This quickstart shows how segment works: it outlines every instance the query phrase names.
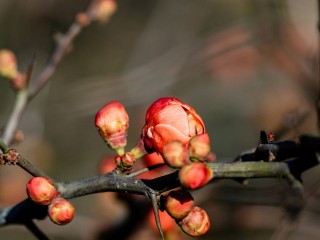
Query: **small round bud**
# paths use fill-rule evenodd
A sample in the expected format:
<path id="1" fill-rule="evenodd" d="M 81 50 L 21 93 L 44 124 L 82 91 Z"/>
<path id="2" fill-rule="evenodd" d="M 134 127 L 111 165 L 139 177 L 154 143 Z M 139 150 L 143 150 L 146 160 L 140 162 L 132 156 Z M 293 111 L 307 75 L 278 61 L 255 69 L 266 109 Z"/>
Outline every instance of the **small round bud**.
<path id="1" fill-rule="evenodd" d="M 115 157 L 115 162 L 117 166 L 117 168 L 121 170 L 122 171 L 127 171 L 131 170 L 133 166 L 136 161 L 135 157 L 132 153 L 128 152 L 127 152 L 121 156 L 119 156 L 119 155 Z"/>
<path id="2" fill-rule="evenodd" d="M 189 192 L 181 190 L 177 190 L 179 191 L 172 191 L 166 196 L 164 204 L 165 205 L 165 209 L 171 217 L 177 220 L 183 219 L 183 218 L 187 216 L 194 206 L 194 200 L 192 196 Z"/>
<path id="3" fill-rule="evenodd" d="M 127 143 L 127 130 L 129 126 L 129 118 L 127 113 L 124 107 L 121 103 L 116 101 L 112 101 L 100 109 L 97 113 L 95 117 L 95 125 L 100 135 L 111 149 L 117 150 L 118 155 L 122 155 L 124 152 L 124 148 Z"/>
<path id="4" fill-rule="evenodd" d="M 188 150 L 184 144 L 182 142 L 178 141 L 172 141 L 168 143 L 163 147 L 163 156 L 165 161 L 170 167 L 175 168 L 180 168 L 189 162 L 189 159 Z"/>
<path id="5" fill-rule="evenodd" d="M 17 67 L 17 63 L 16 58 L 13 52 L 7 49 L 3 49 L 1 50 L 0 51 L 0 75 L 11 79 L 16 77 L 18 73 Z"/>
<path id="6" fill-rule="evenodd" d="M 57 191 L 53 183 L 48 179 L 44 177 L 34 177 L 32 178 L 31 178 L 27 185 L 27 193 L 30 199 L 35 202 L 41 205 L 47 205 L 51 203 L 54 198 L 57 194 Z"/>
<path id="7" fill-rule="evenodd" d="M 183 218 L 179 224 L 182 230 L 187 234 L 194 237 L 205 235 L 204 234 L 209 230 L 210 226 L 210 220 L 206 211 L 199 207 L 194 207 L 188 215 L 184 218 Z"/>
<path id="8" fill-rule="evenodd" d="M 206 164 L 201 162 L 192 162 L 182 167 L 179 171 L 179 179 L 182 186 L 189 189 L 197 189 L 202 187 L 208 183 L 213 177 L 213 173 L 212 170 L 208 168 Z"/>
<path id="9" fill-rule="evenodd" d="M 59 198 L 55 198 L 49 206 L 48 209 L 48 214 L 52 222 L 56 223 L 54 224 L 62 225 L 66 224 L 72 221 L 73 217 L 74 219 L 75 210 L 73 206 L 70 202 L 63 198 L 57 197 Z"/>
<path id="10" fill-rule="evenodd" d="M 206 133 L 202 134 L 200 134 L 193 137 L 190 141 L 188 148 L 191 161 L 205 161 L 210 152 L 210 142 L 209 135 Z"/>

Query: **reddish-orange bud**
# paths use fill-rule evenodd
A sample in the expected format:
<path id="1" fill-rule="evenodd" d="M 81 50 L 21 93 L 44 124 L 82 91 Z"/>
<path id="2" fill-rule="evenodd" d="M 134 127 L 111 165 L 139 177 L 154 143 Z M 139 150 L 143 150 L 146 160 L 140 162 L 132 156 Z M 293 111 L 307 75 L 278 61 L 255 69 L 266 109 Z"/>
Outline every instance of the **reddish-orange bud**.
<path id="1" fill-rule="evenodd" d="M 17 67 L 17 63 L 16 58 L 13 52 L 7 49 L 3 49 L 1 50 L 0 51 L 0 75 L 11 79 L 16 77 L 18 73 Z"/>
<path id="2" fill-rule="evenodd" d="M 70 202 L 63 198 L 57 197 L 59 198 L 55 198 L 49 206 L 48 209 L 48 214 L 52 222 L 53 222 L 59 225 L 63 225 L 68 223 L 71 222 L 74 217 L 75 211 L 74 207 L 73 206 Z"/>
<path id="3" fill-rule="evenodd" d="M 192 162 L 182 167 L 179 171 L 179 179 L 182 186 L 189 189 L 197 189 L 202 187 L 208 183 L 213 177 L 213 173 L 211 169 L 209 169 L 205 163 L 199 162 Z"/>
<path id="4" fill-rule="evenodd" d="M 189 159 L 188 150 L 184 144 L 179 141 L 172 141 L 168 143 L 163 147 L 163 154 L 162 152 L 165 161 L 170 167 L 175 168 L 180 168 L 186 164 L 189 163 Z"/>
<path id="5" fill-rule="evenodd" d="M 100 135 L 104 140 L 112 149 L 116 150 L 119 155 L 122 155 L 124 152 L 124 148 L 127 143 L 127 130 L 129 126 L 129 118 L 127 113 L 124 107 L 121 103 L 116 101 L 112 101 L 101 108 L 97 113 L 95 117 L 95 125 Z"/>
<path id="6" fill-rule="evenodd" d="M 50 204 L 56 195 L 57 191 L 53 183 L 48 179 L 44 177 L 34 177 L 29 180 L 29 181 L 27 185 L 27 193 L 30 199 L 37 203 L 41 205 L 46 205 Z"/>
<path id="7" fill-rule="evenodd" d="M 128 152 L 119 157 L 119 155 L 115 157 L 115 162 L 117 166 L 117 168 L 121 170 L 122 171 L 126 171 L 131 170 L 133 166 L 136 161 L 135 157 L 132 153 Z"/>
<path id="8" fill-rule="evenodd" d="M 210 152 L 210 142 L 209 135 L 206 133 L 202 133 L 204 134 L 195 135 L 195 136 L 191 138 L 188 149 L 189 150 L 189 154 L 192 161 L 205 161 Z"/>
<path id="9" fill-rule="evenodd" d="M 194 207 L 188 215 L 184 218 L 183 218 L 179 224 L 182 230 L 187 234 L 194 237 L 201 236 L 203 235 L 209 230 L 210 226 L 210 220 L 208 215 L 205 210 L 199 207 Z"/>
<path id="10" fill-rule="evenodd" d="M 195 110 L 188 105 L 175 98 L 160 98 L 151 105 L 147 111 L 146 118 L 146 123 L 142 130 L 142 137 L 147 151 L 152 152 L 156 151 L 162 153 L 163 146 L 168 143 L 176 140 L 181 142 L 187 146 L 191 137 L 197 134 L 205 133 L 205 127 L 202 119 L 195 111 Z"/>
<path id="11" fill-rule="evenodd" d="M 183 218 L 187 216 L 194 206 L 194 200 L 192 196 L 189 192 L 180 190 L 178 191 L 172 191 L 166 196 L 164 204 L 165 205 L 165 209 L 171 217 L 172 217 L 177 220 L 183 219 Z"/>

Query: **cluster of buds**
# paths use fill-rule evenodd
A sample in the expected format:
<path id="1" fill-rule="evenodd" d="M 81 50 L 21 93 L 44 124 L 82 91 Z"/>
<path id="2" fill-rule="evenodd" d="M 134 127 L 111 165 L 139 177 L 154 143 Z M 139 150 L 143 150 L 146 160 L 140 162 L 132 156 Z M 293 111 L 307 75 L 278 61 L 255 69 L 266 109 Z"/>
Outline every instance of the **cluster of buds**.
<path id="1" fill-rule="evenodd" d="M 210 221 L 207 213 L 201 208 L 197 206 L 194 206 L 194 200 L 191 194 L 184 190 L 173 190 L 166 195 L 161 198 L 164 207 L 164 211 L 159 212 L 159 215 L 163 230 L 164 234 L 170 230 L 174 229 L 172 220 L 181 228 L 183 232 L 190 236 L 196 237 L 206 234 L 210 227 Z"/>
<path id="2" fill-rule="evenodd" d="M 175 98 L 160 98 L 151 105 L 147 111 L 146 116 L 146 122 L 142 130 L 141 140 L 143 140 L 145 148 L 147 152 L 156 152 L 162 156 L 166 164 L 173 168 L 181 168 L 179 172 L 179 176 L 182 186 L 191 189 L 197 189 L 208 183 L 213 177 L 212 171 L 205 163 L 210 153 L 210 141 L 209 136 L 205 131 L 205 126 L 203 121 L 199 114 L 194 109 L 188 105 Z"/>
<path id="3" fill-rule="evenodd" d="M 27 79 L 26 75 L 19 72 L 17 66 L 17 62 L 15 54 L 11 51 L 7 49 L 1 49 L 0 52 L 0 76 L 2 76 L 11 80 L 12 86 L 15 90 L 26 88 L 27 83 Z"/>
<path id="4" fill-rule="evenodd" d="M 122 104 L 118 102 L 112 102 L 106 105 L 96 113 L 95 124 L 99 133 L 109 147 L 115 150 L 118 154 L 115 158 L 115 163 L 118 169 L 122 172 L 130 171 L 138 158 L 145 156 L 146 166 L 164 163 L 170 167 L 179 169 L 179 179 L 182 187 L 193 190 L 201 188 L 209 182 L 213 177 L 213 171 L 207 166 L 206 162 L 210 157 L 210 140 L 208 135 L 205 130 L 204 122 L 194 109 L 188 105 L 175 98 L 160 98 L 151 105 L 147 111 L 145 124 L 142 129 L 141 137 L 135 147 L 129 152 L 125 152 L 127 132 L 129 125 L 129 118 Z M 209 218 L 206 212 L 199 207 L 194 206 L 194 201 L 192 195 L 184 190 L 179 191 L 171 191 L 165 198 L 164 207 L 166 215 L 175 220 L 184 232 L 191 236 L 200 236 L 206 233 L 210 226 Z"/>
<path id="5" fill-rule="evenodd" d="M 52 222 L 59 225 L 63 225 L 71 222 L 74 216 L 75 210 L 71 203 L 65 199 L 59 196 L 60 195 L 52 181 L 44 177 L 33 177 L 27 184 L 27 193 L 30 199 L 36 203 L 40 205 L 48 205 L 48 215 Z"/>

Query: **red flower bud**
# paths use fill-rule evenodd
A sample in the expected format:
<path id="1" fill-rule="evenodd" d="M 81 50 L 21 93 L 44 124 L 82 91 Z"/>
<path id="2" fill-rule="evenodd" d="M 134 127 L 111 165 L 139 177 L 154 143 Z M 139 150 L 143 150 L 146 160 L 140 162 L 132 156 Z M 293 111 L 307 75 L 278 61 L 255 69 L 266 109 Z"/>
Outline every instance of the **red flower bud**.
<path id="1" fill-rule="evenodd" d="M 194 200 L 192 196 L 189 192 L 180 190 L 178 191 L 172 191 L 166 196 L 164 204 L 165 205 L 165 209 L 171 217 L 177 220 L 183 219 L 183 218 L 187 216 L 194 206 Z"/>
<path id="2" fill-rule="evenodd" d="M 41 205 L 46 205 L 50 204 L 57 193 L 57 191 L 53 183 L 48 179 L 44 177 L 35 177 L 31 178 L 27 185 L 27 193 L 30 199 L 37 203 Z"/>
<path id="3" fill-rule="evenodd" d="M 192 161 L 205 161 L 210 152 L 210 142 L 209 135 L 206 133 L 202 134 L 200 134 L 195 136 L 191 138 L 188 149 L 189 150 L 189 154 Z"/>
<path id="4" fill-rule="evenodd" d="M 183 218 L 179 224 L 183 231 L 187 234 L 195 237 L 204 235 L 209 229 L 210 227 L 210 220 L 206 212 L 206 211 L 199 207 L 194 207 L 188 215 L 184 218 Z"/>
<path id="5" fill-rule="evenodd" d="M 147 111 L 146 118 L 146 123 L 142 130 L 142 137 L 147 151 L 152 152 L 156 151 L 162 153 L 163 146 L 172 141 L 176 140 L 181 142 L 187 146 L 190 139 L 193 135 L 204 133 L 205 131 L 205 127 L 202 118 L 197 114 L 193 108 L 175 98 L 160 98 L 151 105 Z"/>
<path id="6" fill-rule="evenodd" d="M 63 198 L 57 197 L 59 198 L 55 198 L 49 206 L 48 209 L 48 214 L 52 222 L 53 222 L 59 225 L 63 225 L 68 223 L 71 222 L 74 217 L 75 210 L 73 206 L 70 202 Z"/>
<path id="7" fill-rule="evenodd" d="M 172 141 L 168 143 L 163 147 L 163 156 L 165 161 L 170 167 L 175 168 L 180 168 L 189 162 L 189 159 L 188 150 L 185 145 L 184 145 L 179 141 Z"/>
<path id="8" fill-rule="evenodd" d="M 16 77 L 18 73 L 17 67 L 17 63 L 16 58 L 13 52 L 9 50 L 5 49 L 1 49 L 3 50 L 0 50 L 0 75 L 11 79 Z"/>
<path id="9" fill-rule="evenodd" d="M 95 117 L 95 125 L 100 135 L 104 140 L 112 149 L 116 150 L 119 155 L 122 155 L 124 152 L 124 148 L 127 143 L 127 130 L 129 126 L 129 118 L 125 109 L 123 105 L 120 102 L 114 101 L 109 103 L 100 109 L 97 113 Z"/>
<path id="10" fill-rule="evenodd" d="M 124 171 L 131 170 L 133 166 L 136 161 L 135 157 L 132 153 L 128 152 L 120 156 L 116 156 L 115 161 L 116 164 L 119 170 Z"/>
<path id="11" fill-rule="evenodd" d="M 205 163 L 199 162 L 192 162 L 187 165 L 183 166 L 179 171 L 179 179 L 182 186 L 189 189 L 197 189 L 202 187 L 208 183 L 213 177 L 213 173 L 211 169 L 209 169 Z"/>

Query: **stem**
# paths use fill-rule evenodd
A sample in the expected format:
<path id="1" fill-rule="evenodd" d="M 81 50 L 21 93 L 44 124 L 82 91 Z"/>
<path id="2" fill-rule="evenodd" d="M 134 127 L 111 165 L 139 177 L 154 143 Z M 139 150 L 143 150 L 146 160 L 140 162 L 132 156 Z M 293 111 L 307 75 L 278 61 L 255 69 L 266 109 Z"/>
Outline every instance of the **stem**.
<path id="1" fill-rule="evenodd" d="M 26 106 L 28 97 L 27 89 L 22 89 L 17 92 L 17 93 L 13 110 L 12 111 L 10 116 L 4 129 L 3 138 L 4 143 L 8 145 L 10 145 L 15 131 L 21 119 L 22 115 L 23 112 Z"/>
<path id="2" fill-rule="evenodd" d="M 39 75 L 35 81 L 35 83 L 30 91 L 28 101 L 30 101 L 34 96 L 38 94 L 41 89 L 46 85 L 54 73 L 57 67 L 66 53 L 69 47 L 70 47 L 73 40 L 80 32 L 82 28 L 82 27 L 79 23 L 75 22 L 70 26 L 70 27 L 65 35 L 59 39 L 58 44 L 51 57 L 47 65 Z"/>
<path id="3" fill-rule="evenodd" d="M 58 187 L 58 190 L 64 198 L 72 198 L 79 197 L 85 195 L 102 192 L 107 192 L 111 191 L 116 192 L 124 192 L 137 194 L 142 195 L 148 195 L 153 190 L 145 184 L 143 180 L 130 178 L 125 175 L 121 175 L 113 173 L 108 173 L 104 175 L 90 177 L 72 181 L 66 182 L 61 182 L 57 183 Z"/>
<path id="4" fill-rule="evenodd" d="M 36 225 L 32 220 L 30 220 L 26 222 L 25 225 L 34 235 L 35 237 L 36 235 L 37 239 L 42 240 L 49 240 L 49 239 Z"/>
<path id="5" fill-rule="evenodd" d="M 31 174 L 31 175 L 35 177 L 38 176 L 42 176 L 54 181 L 53 179 L 46 174 L 41 170 L 39 169 L 22 156 L 20 155 L 18 160 L 17 165 L 22 168 L 27 172 Z M 2 139 L 0 139 L 0 148 L 1 150 L 4 154 L 8 152 L 10 148 L 6 145 Z"/>

